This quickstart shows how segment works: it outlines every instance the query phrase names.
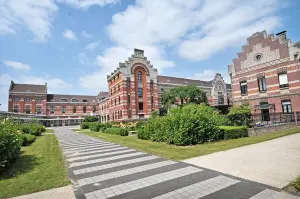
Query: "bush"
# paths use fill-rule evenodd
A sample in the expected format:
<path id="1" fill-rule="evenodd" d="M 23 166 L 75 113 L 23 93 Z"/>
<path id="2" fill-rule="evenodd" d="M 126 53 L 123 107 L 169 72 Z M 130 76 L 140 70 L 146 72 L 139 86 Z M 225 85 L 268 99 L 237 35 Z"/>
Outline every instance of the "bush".
<path id="1" fill-rule="evenodd" d="M 150 139 L 153 141 L 161 141 L 166 142 L 170 144 L 181 145 L 189 145 L 201 143 L 208 141 L 213 141 L 223 139 L 223 135 L 217 127 L 217 126 L 222 124 L 224 120 L 223 116 L 222 116 L 213 108 L 204 104 L 198 105 L 193 104 L 189 104 L 181 108 L 177 107 L 171 109 L 169 113 L 165 116 L 161 117 L 157 116 L 151 117 L 145 125 L 143 129 L 138 131 L 138 139 Z"/>
<path id="2" fill-rule="evenodd" d="M 98 120 L 99 119 L 95 116 L 85 116 L 84 120 L 82 121 L 85 122 L 97 122 Z"/>
<path id="3" fill-rule="evenodd" d="M 224 138 L 225 140 L 230 139 L 234 139 L 244 137 L 248 137 L 248 130 L 247 126 L 219 126 L 219 128 L 224 135 Z"/>
<path id="4" fill-rule="evenodd" d="M 6 121 L 0 124 L 0 173 L 1 173 L 8 168 L 11 164 L 19 155 L 20 154 L 21 142 L 20 134 L 18 134 L 18 129 L 19 129 L 18 125 L 14 123 L 9 121 Z"/>
<path id="5" fill-rule="evenodd" d="M 87 122 L 82 122 L 80 125 L 81 129 L 88 129 L 89 127 L 89 123 Z"/>
<path id="6" fill-rule="evenodd" d="M 148 130 L 147 132 L 142 128 L 141 128 L 137 130 L 137 138 L 140 139 L 145 140 L 149 140 L 150 139 L 150 135 Z"/>
<path id="7" fill-rule="evenodd" d="M 22 134 L 21 137 L 22 142 L 22 146 L 26 146 L 29 145 L 35 141 L 36 137 L 35 135 L 27 134 Z"/>
<path id="8" fill-rule="evenodd" d="M 251 109 L 249 105 L 247 104 L 243 104 L 239 106 L 235 106 L 231 107 L 229 112 L 227 116 L 231 123 L 231 125 L 238 126 L 242 126 L 244 125 L 250 127 L 252 122 L 251 117 Z"/>
<path id="9" fill-rule="evenodd" d="M 104 133 L 115 134 L 115 135 L 128 136 L 129 133 L 127 129 L 123 128 L 119 128 L 111 127 L 113 128 L 108 128 L 103 131 Z"/>
<path id="10" fill-rule="evenodd" d="M 138 121 L 136 124 L 136 129 L 138 129 L 143 128 L 146 122 L 147 121 Z"/>
<path id="11" fill-rule="evenodd" d="M 29 122 L 31 123 L 25 123 L 20 125 L 20 130 L 25 134 L 31 134 L 36 136 L 40 136 L 42 132 L 46 131 L 44 126 L 34 122 Z"/>
<path id="12" fill-rule="evenodd" d="M 92 122 L 90 123 L 89 124 L 89 129 L 92 131 L 99 132 L 102 127 L 104 127 L 104 125 L 98 122 Z"/>

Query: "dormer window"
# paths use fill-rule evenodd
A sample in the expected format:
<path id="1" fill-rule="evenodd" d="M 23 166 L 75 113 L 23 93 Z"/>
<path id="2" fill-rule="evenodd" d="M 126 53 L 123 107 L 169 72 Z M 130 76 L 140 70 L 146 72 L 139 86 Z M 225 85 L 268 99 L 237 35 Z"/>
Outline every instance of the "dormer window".
<path id="1" fill-rule="evenodd" d="M 88 100 L 84 99 L 83 98 L 82 102 L 88 102 Z"/>
<path id="2" fill-rule="evenodd" d="M 294 60 L 297 60 L 298 58 L 298 53 L 294 54 Z"/>
<path id="3" fill-rule="evenodd" d="M 62 98 L 60 101 L 63 102 L 68 102 L 67 99 Z"/>
<path id="4" fill-rule="evenodd" d="M 78 100 L 76 99 L 72 99 L 72 102 L 78 102 Z"/>

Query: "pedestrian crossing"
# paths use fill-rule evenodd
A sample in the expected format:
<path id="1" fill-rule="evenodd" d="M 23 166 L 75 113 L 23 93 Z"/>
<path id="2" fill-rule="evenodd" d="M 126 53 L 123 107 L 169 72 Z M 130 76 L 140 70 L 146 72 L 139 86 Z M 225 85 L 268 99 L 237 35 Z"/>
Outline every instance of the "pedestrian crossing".
<path id="1" fill-rule="evenodd" d="M 112 143 L 74 132 L 66 128 L 56 128 L 55 133 L 59 141 L 62 148 L 69 171 L 69 176 L 72 181 L 75 194 L 77 198 L 95 199 L 114 198 L 129 198 L 134 199 L 143 198 L 167 199 L 176 198 L 220 198 L 224 199 L 239 198 L 249 198 L 253 199 L 272 198 L 299 199 L 298 197 L 282 193 L 277 189 L 253 182 L 229 176 L 213 171 L 184 163 L 166 159 L 120 145 Z"/>

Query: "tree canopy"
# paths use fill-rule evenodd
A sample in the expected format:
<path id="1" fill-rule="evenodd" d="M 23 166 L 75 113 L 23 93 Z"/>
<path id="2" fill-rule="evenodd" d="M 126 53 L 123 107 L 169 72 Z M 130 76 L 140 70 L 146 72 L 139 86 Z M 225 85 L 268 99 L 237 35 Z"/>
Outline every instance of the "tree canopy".
<path id="1" fill-rule="evenodd" d="M 176 100 L 176 99 L 180 99 L 182 106 L 184 103 L 184 101 L 191 103 L 199 104 L 202 103 L 207 103 L 207 99 L 206 94 L 203 90 L 195 85 L 189 85 L 187 86 L 183 86 L 172 88 L 169 90 L 163 93 L 161 101 L 162 105 L 166 108 L 168 108 L 173 104 L 175 104 Z"/>

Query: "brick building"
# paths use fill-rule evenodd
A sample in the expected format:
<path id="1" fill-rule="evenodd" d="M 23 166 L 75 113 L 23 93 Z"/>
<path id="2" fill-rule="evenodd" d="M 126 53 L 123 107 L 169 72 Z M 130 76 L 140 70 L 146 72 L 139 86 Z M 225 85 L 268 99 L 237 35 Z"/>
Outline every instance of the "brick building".
<path id="1" fill-rule="evenodd" d="M 256 33 L 249 37 L 246 45 L 242 47 L 242 52 L 238 53 L 238 57 L 233 60 L 232 64 L 228 66 L 229 73 L 231 77 L 233 104 L 241 104 L 243 101 L 248 102 L 251 106 L 252 112 L 261 114 L 261 120 L 266 121 L 276 119 L 271 117 L 282 117 L 288 115 L 292 117 L 298 112 L 300 112 L 300 66 L 299 62 L 300 54 L 300 42 L 294 43 L 291 40 L 287 39 L 286 30 L 275 35 L 267 35 L 266 31 Z"/>
<path id="2" fill-rule="evenodd" d="M 231 85 L 224 82 L 221 74 L 217 74 L 213 80 L 207 81 L 196 80 L 158 75 L 157 71 L 144 54 L 144 50 L 135 49 L 134 54 L 123 63 L 119 63 L 119 67 L 107 76 L 108 88 L 108 92 L 101 92 L 96 96 L 49 94 L 47 92 L 47 84 L 43 85 L 15 84 L 12 80 L 9 90 L 9 112 L 38 115 L 46 122 L 46 125 L 62 126 L 76 124 L 80 123 L 85 115 L 98 115 L 101 122 L 114 121 L 122 121 L 135 120 L 149 117 L 154 110 L 158 110 L 161 106 L 160 102 L 162 94 L 169 89 L 179 86 L 196 85 L 204 90 L 206 93 L 210 104 L 217 107 L 228 107 L 231 102 Z"/>

